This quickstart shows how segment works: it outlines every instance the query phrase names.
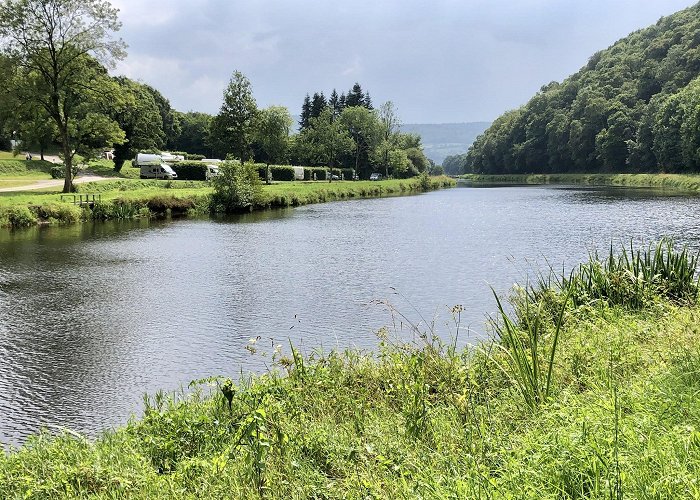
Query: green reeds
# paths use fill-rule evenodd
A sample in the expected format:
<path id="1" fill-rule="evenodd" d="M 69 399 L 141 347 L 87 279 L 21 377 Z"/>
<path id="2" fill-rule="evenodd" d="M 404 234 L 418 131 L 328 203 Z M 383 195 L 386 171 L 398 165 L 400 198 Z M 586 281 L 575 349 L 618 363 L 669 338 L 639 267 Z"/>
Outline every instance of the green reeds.
<path id="1" fill-rule="evenodd" d="M 699 286 L 697 271 L 699 253 L 693 253 L 686 247 L 676 251 L 672 239 L 664 238 L 655 244 L 650 244 L 647 248 L 635 249 L 631 243 L 629 249 L 623 248 L 619 254 L 615 255 L 611 244 L 609 254 L 605 260 L 600 260 L 595 253 L 590 256 L 589 262 L 582 264 L 566 279 L 562 279 L 562 287 L 571 290 L 573 302 L 575 306 L 603 301 L 609 305 L 620 305 L 634 309 L 640 309 L 660 298 L 667 299 L 679 304 L 692 304 L 697 301 Z"/>
<path id="2" fill-rule="evenodd" d="M 518 305 L 520 321 L 516 323 L 510 318 L 497 294 L 492 290 L 496 299 L 500 321 L 494 322 L 495 330 L 499 341 L 496 345 L 501 355 L 496 354 L 491 357 L 521 395 L 525 404 L 529 409 L 534 410 L 550 397 L 552 386 L 552 374 L 565 310 L 569 299 L 570 291 L 567 291 L 563 301 L 560 305 L 554 324 L 554 330 L 550 336 L 551 322 L 545 320 L 549 314 L 543 301 L 534 302 L 527 292 Z"/>

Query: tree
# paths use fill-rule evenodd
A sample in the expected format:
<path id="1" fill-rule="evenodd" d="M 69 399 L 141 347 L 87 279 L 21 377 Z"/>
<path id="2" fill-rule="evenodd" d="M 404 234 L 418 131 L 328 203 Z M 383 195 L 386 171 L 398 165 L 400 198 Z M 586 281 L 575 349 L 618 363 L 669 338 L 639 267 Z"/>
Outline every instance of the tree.
<path id="1" fill-rule="evenodd" d="M 224 93 L 222 106 L 219 113 L 212 121 L 210 135 L 214 148 L 223 156 L 232 153 L 243 162 L 249 158 L 254 129 L 254 119 L 257 112 L 257 105 L 253 96 L 250 82 L 241 72 L 235 71 Z"/>
<path id="2" fill-rule="evenodd" d="M 255 123 L 255 141 L 261 149 L 268 168 L 271 163 L 283 161 L 288 151 L 290 129 L 293 122 L 288 110 L 282 106 L 271 106 L 260 111 L 257 115 Z"/>
<path id="3" fill-rule="evenodd" d="M 396 147 L 397 137 L 401 124 L 395 109 L 394 104 L 390 101 L 381 105 L 378 112 L 379 119 L 381 126 L 381 140 L 378 147 L 378 155 L 382 164 L 385 166 L 385 176 L 388 177 L 389 161 L 388 155 L 390 151 Z"/>
<path id="4" fill-rule="evenodd" d="M 322 91 L 319 93 L 314 93 L 311 102 L 310 114 L 310 118 L 317 118 L 321 113 L 328 105 L 327 101 Z"/>
<path id="5" fill-rule="evenodd" d="M 388 163 L 392 169 L 392 174 L 397 178 L 401 178 L 410 177 L 412 173 L 411 170 L 412 164 L 406 153 L 406 151 L 398 149 L 393 149 L 388 154 Z"/>
<path id="6" fill-rule="evenodd" d="M 186 113 L 176 112 L 178 121 L 180 124 L 180 133 L 173 149 L 180 151 L 207 156 L 213 156 L 210 146 L 209 139 L 209 133 L 211 122 L 213 117 L 206 113 L 190 111 Z"/>
<path id="7" fill-rule="evenodd" d="M 347 94 L 345 101 L 345 107 L 355 107 L 364 106 L 365 102 L 365 95 L 359 83 L 356 82 Z"/>
<path id="8" fill-rule="evenodd" d="M 315 155 L 318 164 L 327 166 L 331 171 L 339 157 L 353 149 L 353 141 L 338 119 L 334 119 L 332 110 L 326 107 L 321 113 L 319 117 L 311 119 L 309 128 L 301 134 L 302 140 L 310 146 L 311 154 Z M 329 175 L 329 182 L 333 177 Z"/>
<path id="9" fill-rule="evenodd" d="M 222 164 L 218 175 L 212 178 L 212 182 L 214 190 L 212 201 L 215 209 L 228 213 L 238 212 L 246 209 L 250 210 L 260 199 L 262 192 L 262 188 L 258 171 L 254 164 L 249 162 L 243 163 L 236 161 L 227 161 Z"/>
<path id="10" fill-rule="evenodd" d="M 146 85 L 132 81 L 125 77 L 115 78 L 121 89 L 121 99 L 119 103 L 113 106 L 111 113 L 112 117 L 124 132 L 126 141 L 114 145 L 114 170 L 119 172 L 126 160 L 134 157 L 139 150 L 158 149 L 163 147 L 165 140 L 160 110 L 154 98 L 150 88 Z"/>
<path id="11" fill-rule="evenodd" d="M 109 64 L 125 55 L 125 44 L 119 39 L 113 39 L 111 33 L 119 30 L 121 25 L 117 17 L 117 10 L 106 1 L 98 0 L 5 0 L 0 6 L 0 42 L 3 53 L 10 57 L 17 68 L 16 78 L 12 80 L 12 92 L 20 106 L 33 105 L 41 106 L 55 123 L 63 155 L 65 168 L 64 193 L 72 190 L 72 159 L 77 152 L 87 152 L 124 139 L 115 123 L 96 111 L 101 105 L 106 103 L 114 89 L 101 63 Z"/>
<path id="12" fill-rule="evenodd" d="M 299 124 L 300 130 L 306 129 L 309 125 L 309 120 L 311 116 L 311 102 L 309 94 L 306 94 L 302 107 Z"/>
<path id="13" fill-rule="evenodd" d="M 141 84 L 147 92 L 149 92 L 158 108 L 161 117 L 162 125 L 162 131 L 164 135 L 164 147 L 171 150 L 175 148 L 179 136 L 181 132 L 181 126 L 178 114 L 170 105 L 170 101 L 166 98 L 156 89 L 146 84 Z"/>
<path id="14" fill-rule="evenodd" d="M 377 145 L 381 139 L 381 131 L 380 124 L 375 112 L 359 106 L 353 107 L 346 107 L 340 116 L 339 120 L 354 142 L 354 170 L 359 173 L 361 169 L 361 164 L 364 170 L 369 170 L 369 155 Z"/>
<path id="15" fill-rule="evenodd" d="M 57 135 L 57 130 L 54 122 L 41 106 L 28 104 L 24 106 L 18 106 L 6 114 L 7 118 L 7 124 L 21 141 L 23 149 L 38 148 L 40 155 L 40 159 L 44 161 L 44 152 L 54 142 Z M 8 103 L 14 108 L 10 99 Z"/>
<path id="16" fill-rule="evenodd" d="M 340 115 L 344 106 L 341 102 L 341 100 L 337 93 L 337 92 L 334 88 L 328 101 L 328 104 L 332 109 L 336 117 Z"/>

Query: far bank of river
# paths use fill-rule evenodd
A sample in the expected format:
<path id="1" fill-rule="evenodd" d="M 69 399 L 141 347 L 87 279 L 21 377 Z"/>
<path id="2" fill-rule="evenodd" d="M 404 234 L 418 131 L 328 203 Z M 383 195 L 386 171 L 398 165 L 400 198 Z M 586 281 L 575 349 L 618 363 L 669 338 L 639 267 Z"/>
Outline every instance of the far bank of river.
<path id="1" fill-rule="evenodd" d="M 56 193 L 0 193 L 0 227 L 18 228 L 42 224 L 68 224 L 94 220 L 98 221 L 207 215 L 214 211 L 211 201 L 213 191 L 209 183 L 202 181 L 178 181 L 119 179 L 113 181 L 91 182 L 77 186 L 78 191 L 75 196 Z M 447 176 L 405 178 L 377 181 L 295 182 L 282 182 L 264 186 L 260 195 L 245 212 L 298 206 L 357 198 L 371 198 L 415 194 L 453 186 L 457 183 Z"/>
<path id="2" fill-rule="evenodd" d="M 606 174 L 602 173 L 590 174 L 577 173 L 575 174 L 496 174 L 492 175 L 480 174 L 466 174 L 459 177 L 464 181 L 476 184 L 496 184 L 535 185 L 555 184 L 568 185 L 608 186 L 658 188 L 691 192 L 700 192 L 700 175 L 668 174 L 659 173 L 655 174 Z"/>

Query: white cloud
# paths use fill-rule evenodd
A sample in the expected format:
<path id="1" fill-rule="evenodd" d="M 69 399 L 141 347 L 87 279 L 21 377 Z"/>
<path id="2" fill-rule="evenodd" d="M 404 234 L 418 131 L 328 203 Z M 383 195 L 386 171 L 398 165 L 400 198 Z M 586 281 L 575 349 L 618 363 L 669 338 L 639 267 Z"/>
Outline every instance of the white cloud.
<path id="1" fill-rule="evenodd" d="M 141 79 L 159 89 L 178 109 L 214 112 L 220 107 L 222 90 L 234 70 L 241 70 L 251 81 L 259 106 L 281 103 L 297 114 L 305 93 L 346 91 L 358 80 L 377 103 L 391 99 L 401 110 L 403 122 L 475 121 L 494 118 L 506 109 L 519 106 L 543 84 L 566 77 L 585 64 L 591 54 L 633 31 L 653 23 L 661 16 L 691 5 L 695 0 L 667 0 L 655 3 L 649 0 L 487 0 L 355 0 L 348 2 L 313 0 L 113 0 L 113 4 L 122 9 L 123 30 L 118 34 L 130 45 L 130 56 L 117 68 L 131 78 Z"/>

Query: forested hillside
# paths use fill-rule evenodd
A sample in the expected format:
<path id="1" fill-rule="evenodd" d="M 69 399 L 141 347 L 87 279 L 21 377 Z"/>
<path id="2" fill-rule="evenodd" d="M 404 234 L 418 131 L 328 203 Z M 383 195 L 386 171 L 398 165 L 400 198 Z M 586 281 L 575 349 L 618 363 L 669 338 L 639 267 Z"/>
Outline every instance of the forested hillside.
<path id="1" fill-rule="evenodd" d="M 620 172 L 700 172 L 700 14 L 700 3 L 670 16 L 662 18 L 654 25 L 634 33 L 592 56 L 585 67 L 561 83 L 553 82 L 545 86 L 524 106 L 500 116 L 487 131 L 478 138 L 468 152 L 466 170 L 478 173 Z"/>

